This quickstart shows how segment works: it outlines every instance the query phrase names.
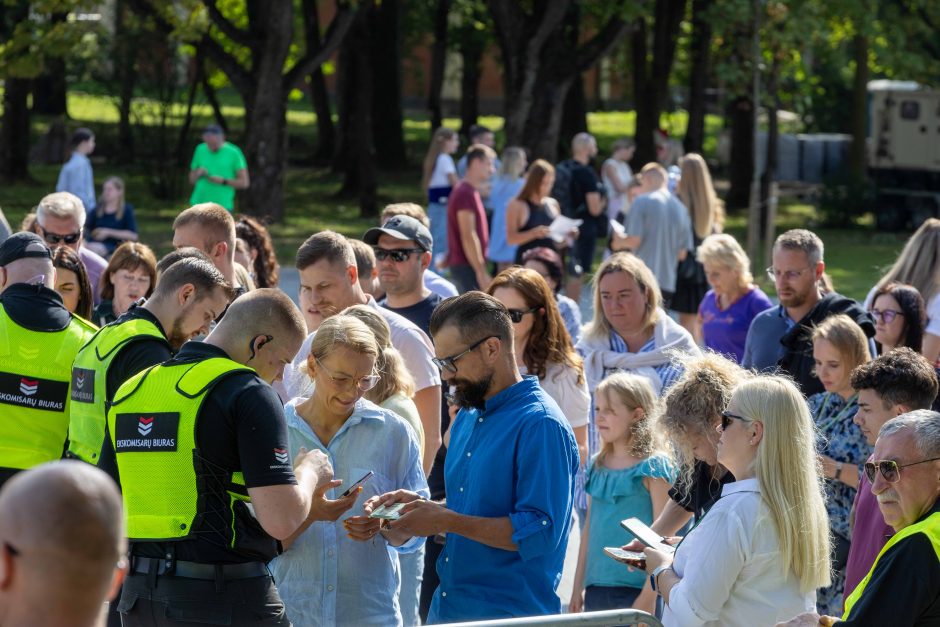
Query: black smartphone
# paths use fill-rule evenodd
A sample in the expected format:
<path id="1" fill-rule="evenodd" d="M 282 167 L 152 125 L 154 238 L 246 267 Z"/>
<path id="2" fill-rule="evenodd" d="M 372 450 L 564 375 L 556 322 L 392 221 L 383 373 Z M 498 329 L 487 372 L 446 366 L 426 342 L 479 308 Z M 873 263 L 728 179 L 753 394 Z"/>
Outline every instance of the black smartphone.
<path id="1" fill-rule="evenodd" d="M 373 470 L 368 472 L 368 473 L 349 487 L 342 493 L 341 498 L 344 498 L 348 496 L 357 488 L 372 477 L 374 474 Z"/>

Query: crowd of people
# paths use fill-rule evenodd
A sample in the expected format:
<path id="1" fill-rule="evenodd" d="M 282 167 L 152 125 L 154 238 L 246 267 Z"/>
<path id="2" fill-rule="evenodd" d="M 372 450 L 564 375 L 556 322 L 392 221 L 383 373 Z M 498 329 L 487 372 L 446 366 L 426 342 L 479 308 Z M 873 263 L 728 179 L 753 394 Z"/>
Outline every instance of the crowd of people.
<path id="1" fill-rule="evenodd" d="M 510 146 L 497 158 L 492 130 L 478 126 L 458 163 L 460 137 L 449 128 L 434 131 L 422 174 L 428 205 L 390 203 L 376 226 L 353 239 L 327 229 L 312 233 L 295 252 L 300 293 L 285 295 L 272 240 L 262 221 L 232 215 L 236 191 L 250 185 L 243 155 L 212 125 L 192 158 L 192 203 L 172 223 L 173 250 L 160 259 L 139 237 L 121 180 L 111 176 L 96 200 L 89 160 L 95 135 L 80 128 L 55 191 L 40 199 L 21 230 L 0 243 L 0 430 L 0 624 L 100 624 L 105 601 L 110 625 L 226 624 L 399 626 L 629 608 L 660 615 L 665 625 L 940 625 L 940 413 L 936 413 L 940 343 L 940 220 L 927 219 L 862 304 L 839 294 L 826 273 L 823 241 L 804 228 L 777 237 L 768 274 L 777 305 L 755 283 L 745 251 L 723 228 L 723 210 L 701 156 L 630 170 L 633 142 L 622 139 L 596 171 L 597 142 L 586 132 L 573 137 L 571 158 L 554 165 Z M 557 591 L 573 526 L 581 529 L 572 597 L 564 609 Z M 640 541 L 620 526 L 626 518 L 649 526 L 659 542 Z M 592 295 L 582 324 L 581 288 L 589 276 Z"/>

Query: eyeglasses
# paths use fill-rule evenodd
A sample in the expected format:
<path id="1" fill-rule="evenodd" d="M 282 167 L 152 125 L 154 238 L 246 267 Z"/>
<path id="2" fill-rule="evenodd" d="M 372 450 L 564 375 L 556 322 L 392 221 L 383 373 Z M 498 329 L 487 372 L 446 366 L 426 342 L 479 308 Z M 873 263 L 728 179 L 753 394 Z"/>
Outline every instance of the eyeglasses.
<path id="1" fill-rule="evenodd" d="M 752 422 L 752 419 L 742 416 L 730 413 L 730 412 L 725 411 L 721 413 L 721 425 L 722 431 L 726 430 L 732 423 L 732 420 L 740 420 L 743 422 Z"/>
<path id="2" fill-rule="evenodd" d="M 812 268 L 805 268 L 802 270 L 797 270 L 779 271 L 772 266 L 765 269 L 765 272 L 770 280 L 775 282 L 779 279 L 782 278 L 788 281 L 794 281 L 801 277 L 806 272 Z"/>
<path id="3" fill-rule="evenodd" d="M 881 320 L 882 323 L 889 324 L 893 322 L 897 316 L 904 316 L 903 312 L 896 310 L 887 309 L 881 310 L 875 308 L 871 308 L 870 313 L 876 320 Z"/>
<path id="4" fill-rule="evenodd" d="M 534 307 L 528 310 L 508 309 L 507 310 L 510 318 L 513 323 L 517 324 L 521 322 L 524 316 L 530 313 L 533 313 L 539 309 L 539 307 Z"/>
<path id="5" fill-rule="evenodd" d="M 358 379 L 354 379 L 350 377 L 335 377 L 332 373 L 318 358 L 315 358 L 316 362 L 321 366 L 336 386 L 343 388 L 348 388 L 351 382 L 355 382 L 356 386 L 360 391 L 365 392 L 373 388 L 380 381 L 380 376 L 374 373 L 369 375 L 364 376 Z"/>
<path id="6" fill-rule="evenodd" d="M 62 235 L 48 232 L 43 227 L 39 226 L 39 227 L 42 232 L 43 237 L 46 242 L 53 245 L 61 243 L 70 244 L 74 244 L 81 238 L 82 232 L 79 230 L 78 232 Z"/>
<path id="7" fill-rule="evenodd" d="M 872 462 L 868 462 L 864 464 L 864 471 L 870 482 L 874 483 L 876 473 L 876 469 L 888 483 L 897 483 L 900 479 L 900 469 L 940 459 L 940 458 L 932 458 L 901 465 L 892 460 L 884 460 Z"/>
<path id="8" fill-rule="evenodd" d="M 400 249 L 396 249 L 392 250 L 375 247 L 373 249 L 377 261 L 383 261 L 388 258 L 390 258 L 397 263 L 401 263 L 407 260 L 412 253 L 421 253 L 425 252 L 422 248 Z"/>
<path id="9" fill-rule="evenodd" d="M 484 343 L 487 340 L 499 336 L 491 335 L 479 340 L 462 352 L 453 356 L 442 358 L 443 359 L 432 358 L 432 362 L 442 371 L 446 370 L 455 375 L 458 371 L 455 362 L 464 356 L 468 354 Z"/>

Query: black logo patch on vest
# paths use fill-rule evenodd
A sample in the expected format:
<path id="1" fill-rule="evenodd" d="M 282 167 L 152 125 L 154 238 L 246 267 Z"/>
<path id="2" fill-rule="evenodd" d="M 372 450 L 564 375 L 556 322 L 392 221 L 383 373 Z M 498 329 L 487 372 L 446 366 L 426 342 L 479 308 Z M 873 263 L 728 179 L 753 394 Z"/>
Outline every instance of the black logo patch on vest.
<path id="1" fill-rule="evenodd" d="M 0 403 L 45 411 L 64 412 L 67 398 L 68 398 L 68 383 L 12 373 L 0 372 Z"/>
<path id="2" fill-rule="evenodd" d="M 161 413 L 129 413 L 117 414 L 115 418 L 116 423 L 115 428 L 116 444 L 115 449 L 117 453 L 128 452 L 177 451 L 179 420 L 180 416 L 178 412 L 163 412 Z"/>
<path id="3" fill-rule="evenodd" d="M 75 367 L 72 369 L 71 390 L 71 400 L 77 402 L 90 403 L 94 403 L 95 374 L 94 370 Z"/>

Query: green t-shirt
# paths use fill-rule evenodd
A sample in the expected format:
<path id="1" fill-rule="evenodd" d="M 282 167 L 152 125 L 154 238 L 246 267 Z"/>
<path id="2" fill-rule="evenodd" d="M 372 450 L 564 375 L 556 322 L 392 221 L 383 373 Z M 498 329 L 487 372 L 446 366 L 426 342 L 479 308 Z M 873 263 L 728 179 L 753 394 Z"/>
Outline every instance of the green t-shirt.
<path id="1" fill-rule="evenodd" d="M 228 180 L 236 179 L 238 170 L 247 168 L 246 160 L 241 150 L 232 143 L 225 142 L 214 154 L 204 142 L 196 147 L 191 164 L 191 171 L 201 167 L 206 168 L 209 176 L 220 176 Z M 191 205 L 207 202 L 217 203 L 230 211 L 234 210 L 235 189 L 229 185 L 213 183 L 205 176 L 196 181 L 190 200 Z"/>

